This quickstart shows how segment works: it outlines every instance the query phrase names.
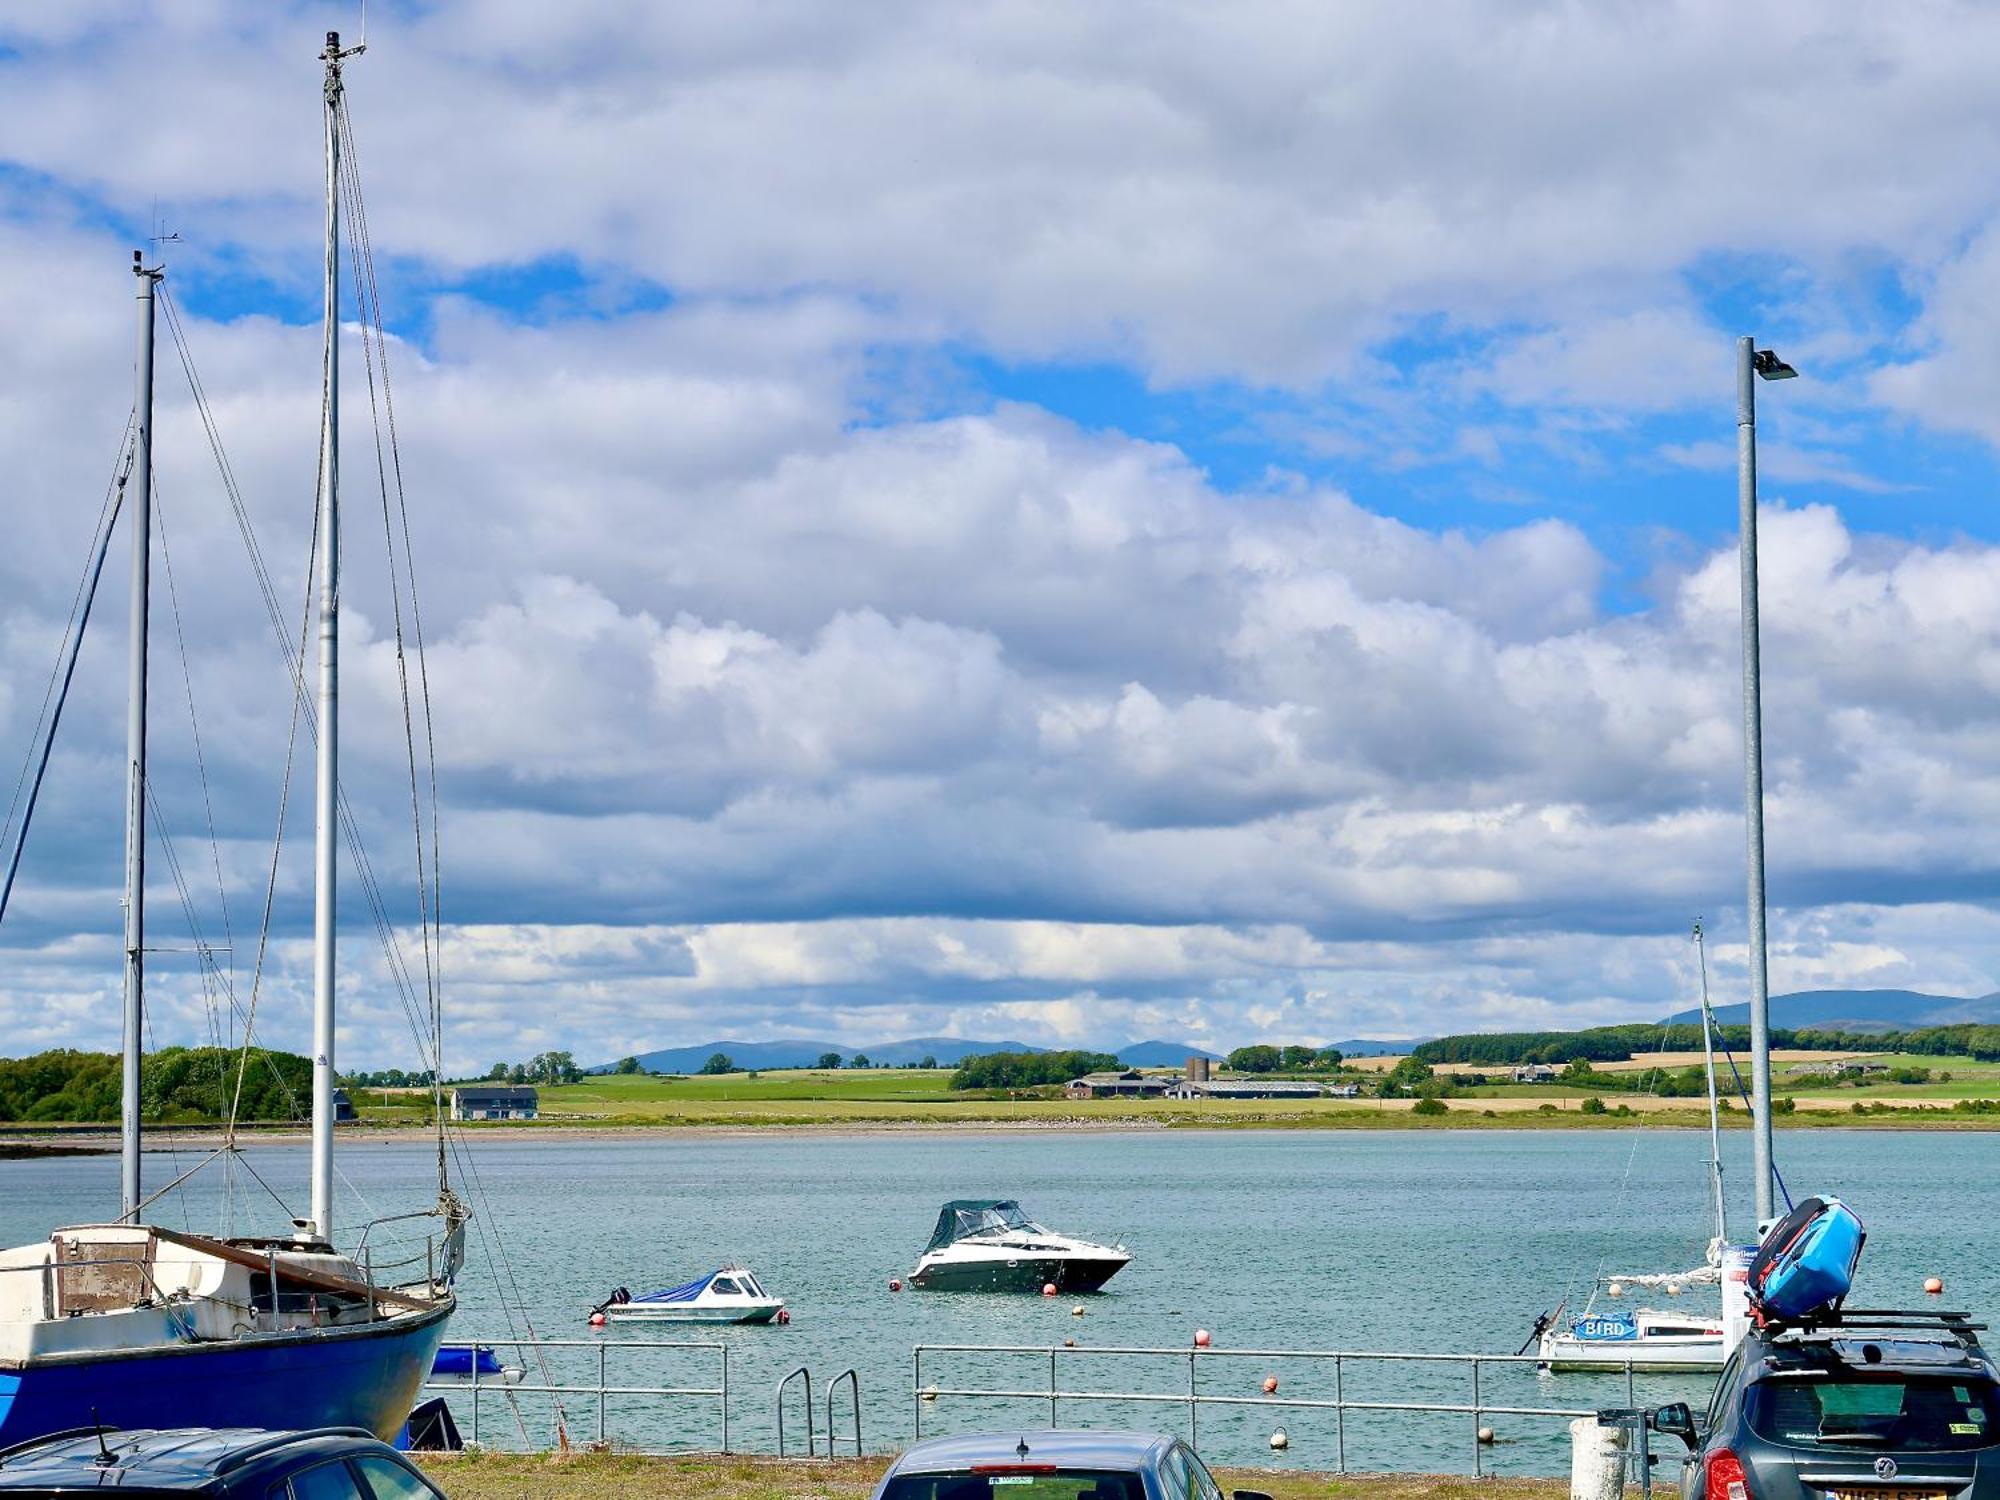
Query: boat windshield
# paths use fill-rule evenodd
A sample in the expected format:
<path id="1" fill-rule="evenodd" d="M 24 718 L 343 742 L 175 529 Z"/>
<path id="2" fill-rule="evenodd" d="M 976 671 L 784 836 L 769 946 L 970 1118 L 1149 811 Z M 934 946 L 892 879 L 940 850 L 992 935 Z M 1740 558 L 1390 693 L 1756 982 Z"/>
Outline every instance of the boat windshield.
<path id="1" fill-rule="evenodd" d="M 954 1200 L 943 1207 L 926 1251 L 940 1250 L 962 1239 L 1037 1227 L 1014 1200 Z"/>

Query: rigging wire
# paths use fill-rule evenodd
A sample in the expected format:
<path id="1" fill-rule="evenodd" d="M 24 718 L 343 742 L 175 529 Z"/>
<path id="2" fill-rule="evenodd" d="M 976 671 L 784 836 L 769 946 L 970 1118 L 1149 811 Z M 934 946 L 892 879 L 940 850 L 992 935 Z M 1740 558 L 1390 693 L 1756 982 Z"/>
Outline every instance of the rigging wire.
<path id="1" fill-rule="evenodd" d="M 114 462 L 112 479 L 99 513 L 94 558 L 87 556 L 41 708 L 33 731 L 4 824 L 0 824 L 0 842 L 13 830 L 17 811 L 21 821 L 11 851 L 4 882 L 0 882 L 0 920 L 4 920 L 26 846 L 29 831 L 80 652 L 132 464 L 135 410 L 128 418 L 119 458 Z M 30 782 L 29 765 L 35 766 Z"/>

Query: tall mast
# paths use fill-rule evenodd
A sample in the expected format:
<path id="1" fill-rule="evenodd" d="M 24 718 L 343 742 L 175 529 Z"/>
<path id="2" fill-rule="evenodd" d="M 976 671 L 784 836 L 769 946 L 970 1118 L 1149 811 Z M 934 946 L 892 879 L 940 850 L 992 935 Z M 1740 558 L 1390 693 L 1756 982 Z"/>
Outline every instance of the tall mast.
<path id="1" fill-rule="evenodd" d="M 125 829 L 124 942 L 121 1117 L 121 1220 L 135 1221 L 141 1200 L 141 1067 L 144 1009 L 144 911 L 149 584 L 155 304 L 155 287 L 163 272 L 144 266 L 142 252 L 134 251 L 132 268 L 136 277 L 139 323 L 135 405 L 134 467 L 137 478 L 132 519 L 131 629 L 128 700 L 128 748 Z"/>
<path id="2" fill-rule="evenodd" d="M 1720 1244 L 1727 1241 L 1726 1214 L 1720 1146 L 1719 1105 L 1709 997 L 1705 963 L 1705 945 L 1703 928 L 1698 920 L 1694 925 L 1693 934 L 1697 952 L 1700 981 L 1701 1019 L 1711 1133 L 1711 1157 L 1710 1170 L 1715 1218 L 1715 1238 Z"/>
<path id="3" fill-rule="evenodd" d="M 323 360 L 323 411 L 318 523 L 318 624 L 319 662 L 316 802 L 313 1099 L 310 1187 L 312 1232 L 330 1242 L 333 1229 L 332 1176 L 335 1072 L 335 922 L 336 916 L 339 556 L 338 495 L 338 241 L 341 66 L 344 57 L 337 32 L 328 32 L 325 51 L 324 116 L 326 177 Z"/>

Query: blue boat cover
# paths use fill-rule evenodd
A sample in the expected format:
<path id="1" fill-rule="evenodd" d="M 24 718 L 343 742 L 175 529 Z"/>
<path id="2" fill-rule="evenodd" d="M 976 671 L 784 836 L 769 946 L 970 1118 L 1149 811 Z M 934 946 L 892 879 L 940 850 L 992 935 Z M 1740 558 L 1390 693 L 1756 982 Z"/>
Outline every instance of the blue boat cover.
<path id="1" fill-rule="evenodd" d="M 694 1301 L 719 1276 L 724 1273 L 720 1268 L 702 1277 L 679 1286 L 632 1299 L 637 1303 L 684 1303 Z"/>
<path id="2" fill-rule="evenodd" d="M 1755 1257 L 1750 1272 L 1750 1293 L 1763 1317 L 1796 1321 L 1831 1307 L 1836 1309 L 1850 1290 L 1866 1232 L 1856 1215 L 1837 1199 L 1808 1198 L 1771 1230 Z"/>
<path id="3" fill-rule="evenodd" d="M 433 1362 L 432 1371 L 433 1375 L 471 1375 L 475 1370 L 481 1375 L 499 1375 L 504 1372 L 500 1361 L 491 1346 L 451 1345 L 440 1346 Z"/>

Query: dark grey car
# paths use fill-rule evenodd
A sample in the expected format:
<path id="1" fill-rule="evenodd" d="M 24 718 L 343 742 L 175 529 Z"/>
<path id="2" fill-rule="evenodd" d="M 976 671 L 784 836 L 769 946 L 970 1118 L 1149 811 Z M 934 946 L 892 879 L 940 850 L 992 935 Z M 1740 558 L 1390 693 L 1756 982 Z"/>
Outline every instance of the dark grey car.
<path id="1" fill-rule="evenodd" d="M 1660 1409 L 1655 1425 L 1690 1444 L 1681 1486 L 1684 1500 L 2000 1500 L 2000 1381 L 1971 1324 L 1937 1319 L 1897 1324 L 1886 1318 L 1808 1331 L 1751 1332 L 1725 1366 L 1704 1419 L 1692 1417 L 1685 1407 Z"/>

